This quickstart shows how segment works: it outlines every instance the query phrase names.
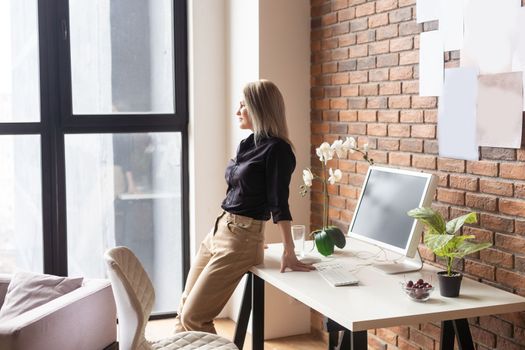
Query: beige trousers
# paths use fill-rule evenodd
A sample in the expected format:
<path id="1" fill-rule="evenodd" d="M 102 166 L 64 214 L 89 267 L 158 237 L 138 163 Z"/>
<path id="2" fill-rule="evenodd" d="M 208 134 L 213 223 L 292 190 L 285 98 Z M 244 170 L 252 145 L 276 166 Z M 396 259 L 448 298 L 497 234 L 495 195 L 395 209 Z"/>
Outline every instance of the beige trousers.
<path id="1" fill-rule="evenodd" d="M 264 230 L 265 222 L 247 217 L 223 212 L 216 220 L 214 229 L 204 239 L 192 264 L 181 299 L 176 320 L 175 332 L 202 331 L 212 333 L 216 333 L 213 320 L 221 311 L 233 293 L 238 283 L 251 266 L 261 264 L 264 256 Z"/>

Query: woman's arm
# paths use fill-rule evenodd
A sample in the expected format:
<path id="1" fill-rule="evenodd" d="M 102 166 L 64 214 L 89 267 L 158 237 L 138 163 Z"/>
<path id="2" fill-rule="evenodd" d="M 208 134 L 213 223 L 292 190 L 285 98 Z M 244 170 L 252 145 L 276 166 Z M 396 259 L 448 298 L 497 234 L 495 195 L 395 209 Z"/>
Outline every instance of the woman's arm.
<path id="1" fill-rule="evenodd" d="M 294 249 L 294 244 L 291 233 L 291 221 L 278 221 L 277 223 L 279 227 L 283 243 L 284 249 L 281 260 L 281 268 L 280 273 L 284 272 L 287 267 L 294 271 L 309 271 L 316 269 L 310 264 L 306 264 L 298 260 L 295 254 Z"/>

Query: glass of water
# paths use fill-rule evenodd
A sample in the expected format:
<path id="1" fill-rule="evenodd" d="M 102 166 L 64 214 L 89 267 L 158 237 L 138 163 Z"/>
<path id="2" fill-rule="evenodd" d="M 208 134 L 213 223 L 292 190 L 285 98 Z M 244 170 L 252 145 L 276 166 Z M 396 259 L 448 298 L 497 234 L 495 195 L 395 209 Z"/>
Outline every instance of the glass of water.
<path id="1" fill-rule="evenodd" d="M 305 225 L 293 225 L 291 226 L 292 236 L 294 241 L 295 251 L 296 255 L 299 255 L 302 259 L 305 255 Z"/>

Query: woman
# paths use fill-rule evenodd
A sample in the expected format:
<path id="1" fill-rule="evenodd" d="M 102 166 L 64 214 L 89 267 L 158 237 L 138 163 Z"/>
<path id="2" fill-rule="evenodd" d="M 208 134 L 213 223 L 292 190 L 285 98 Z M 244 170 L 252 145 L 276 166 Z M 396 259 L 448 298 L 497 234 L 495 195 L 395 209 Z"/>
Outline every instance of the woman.
<path id="1" fill-rule="evenodd" d="M 292 218 L 288 207 L 289 184 L 296 162 L 288 136 L 285 114 L 284 100 L 276 85 L 266 79 L 246 84 L 243 91 L 243 97 L 236 114 L 239 118 L 239 128 L 252 130 L 253 134 L 241 142 L 238 148 L 236 158 L 230 161 L 226 169 L 227 195 L 221 206 L 224 211 L 216 220 L 214 228 L 203 241 L 190 270 L 176 320 L 176 331 L 200 331 L 216 333 L 213 322 L 231 296 L 242 276 L 253 266 L 263 262 L 264 250 L 264 222 L 271 218 L 278 224 L 284 245 L 284 249 L 281 261 L 281 273 L 287 268 L 297 271 L 308 271 L 314 269 L 311 265 L 300 262 L 295 256 L 293 240 L 290 231 Z"/>

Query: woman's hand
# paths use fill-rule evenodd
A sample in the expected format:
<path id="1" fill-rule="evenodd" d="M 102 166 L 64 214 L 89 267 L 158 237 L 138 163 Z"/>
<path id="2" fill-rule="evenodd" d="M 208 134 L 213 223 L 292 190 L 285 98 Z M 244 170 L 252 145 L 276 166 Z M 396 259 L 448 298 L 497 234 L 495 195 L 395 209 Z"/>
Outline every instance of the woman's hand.
<path id="1" fill-rule="evenodd" d="M 315 267 L 310 264 L 304 263 L 298 260 L 293 250 L 285 249 L 282 255 L 281 262 L 281 267 L 280 271 L 281 273 L 285 272 L 286 268 L 290 268 L 293 271 L 303 271 L 307 272 L 311 270 L 315 270 Z"/>

